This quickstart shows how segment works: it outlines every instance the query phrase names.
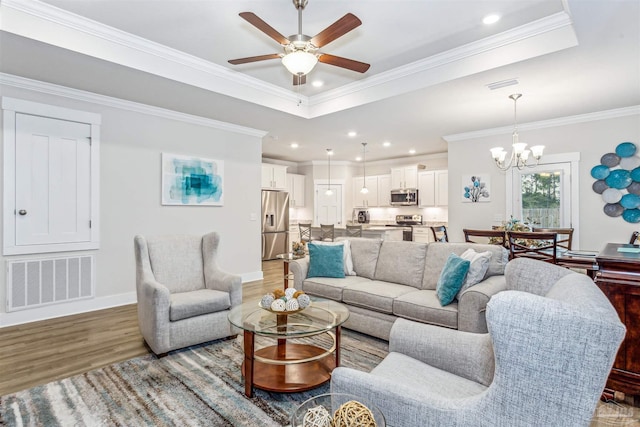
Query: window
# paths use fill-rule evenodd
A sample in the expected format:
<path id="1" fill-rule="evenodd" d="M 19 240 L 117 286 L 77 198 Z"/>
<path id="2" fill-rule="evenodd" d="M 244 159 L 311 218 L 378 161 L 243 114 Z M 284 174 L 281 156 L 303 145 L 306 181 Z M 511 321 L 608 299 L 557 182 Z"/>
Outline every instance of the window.
<path id="1" fill-rule="evenodd" d="M 533 227 L 551 228 L 564 227 L 574 227 L 574 240 L 578 243 L 578 171 L 579 153 L 569 153 L 567 154 L 543 156 L 542 163 L 534 167 L 520 170 L 513 168 L 507 179 L 507 215 L 512 216 Z"/>
<path id="2" fill-rule="evenodd" d="M 4 123 L 3 127 L 4 143 L 4 236 L 3 255 L 9 255 L 95 249 L 99 247 L 98 203 L 99 137 L 100 115 L 9 98 L 3 98 L 2 102 Z"/>

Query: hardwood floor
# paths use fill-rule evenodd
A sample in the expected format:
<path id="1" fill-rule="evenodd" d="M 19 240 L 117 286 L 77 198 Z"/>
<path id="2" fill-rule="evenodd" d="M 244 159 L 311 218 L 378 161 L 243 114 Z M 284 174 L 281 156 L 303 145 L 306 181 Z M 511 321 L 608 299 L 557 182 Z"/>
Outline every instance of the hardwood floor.
<path id="1" fill-rule="evenodd" d="M 0 329 L 0 395 L 4 395 L 78 374 L 149 353 L 138 328 L 136 304 L 14 326 Z M 283 265 L 281 260 L 263 262 L 263 280 L 243 284 L 243 299 L 247 301 L 258 299 L 268 291 L 282 286 Z"/>
<path id="2" fill-rule="evenodd" d="M 109 309 L 0 329 L 0 396 L 57 380 L 149 353 L 138 330 L 136 305 L 128 305 Z M 282 286 L 283 265 L 281 261 L 262 262 L 264 280 L 243 284 L 243 301 L 254 301 L 269 291 Z M 633 425 L 640 415 L 640 410 L 626 405 L 611 404 L 607 406 L 600 404 L 596 413 L 603 416 L 595 417 L 590 427 L 602 427 L 616 425 Z M 623 415 L 616 417 L 616 413 Z"/>

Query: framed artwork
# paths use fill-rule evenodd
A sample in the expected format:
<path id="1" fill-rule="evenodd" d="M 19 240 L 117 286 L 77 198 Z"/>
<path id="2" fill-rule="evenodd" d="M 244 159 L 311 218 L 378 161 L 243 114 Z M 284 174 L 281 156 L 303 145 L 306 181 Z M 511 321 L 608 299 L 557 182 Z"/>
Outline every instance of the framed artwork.
<path id="1" fill-rule="evenodd" d="M 162 153 L 162 205 L 217 206 L 223 206 L 224 200 L 223 196 L 224 176 L 224 162 L 220 160 L 208 159 L 203 158 Z"/>
<path id="2" fill-rule="evenodd" d="M 478 174 L 474 175 L 462 175 L 462 201 L 465 202 L 475 203 L 480 202 L 487 202 L 491 201 L 490 192 L 490 174 Z"/>

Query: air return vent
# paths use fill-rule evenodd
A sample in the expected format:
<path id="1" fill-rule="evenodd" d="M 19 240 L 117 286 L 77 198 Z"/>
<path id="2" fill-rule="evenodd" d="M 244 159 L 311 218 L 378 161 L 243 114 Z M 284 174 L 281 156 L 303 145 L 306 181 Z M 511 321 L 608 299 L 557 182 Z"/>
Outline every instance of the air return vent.
<path id="1" fill-rule="evenodd" d="M 93 276 L 94 262 L 93 256 L 74 256 L 42 259 L 28 259 L 7 261 L 7 312 L 14 311 L 81 299 L 90 298 L 94 296 Z"/>

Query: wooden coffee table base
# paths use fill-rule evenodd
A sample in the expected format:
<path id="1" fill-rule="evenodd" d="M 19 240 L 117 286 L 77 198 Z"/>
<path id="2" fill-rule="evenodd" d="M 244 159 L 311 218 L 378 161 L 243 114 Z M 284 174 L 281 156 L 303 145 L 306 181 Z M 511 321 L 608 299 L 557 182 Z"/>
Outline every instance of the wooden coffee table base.
<path id="1" fill-rule="evenodd" d="M 339 350 L 340 340 L 340 330 L 339 326 L 336 330 L 336 351 L 327 353 L 327 349 L 307 344 L 288 343 L 283 339 L 279 339 L 277 345 L 270 346 L 254 351 L 254 334 L 249 331 L 244 331 L 245 357 L 242 366 L 242 372 L 245 382 L 245 393 L 247 397 L 252 397 L 254 387 L 268 391 L 285 393 L 306 391 L 317 387 L 330 380 L 332 370 L 339 366 L 340 354 Z M 327 355 L 318 359 L 304 362 L 304 360 L 320 356 L 325 353 Z M 270 363 L 256 359 L 261 359 L 271 361 Z"/>

